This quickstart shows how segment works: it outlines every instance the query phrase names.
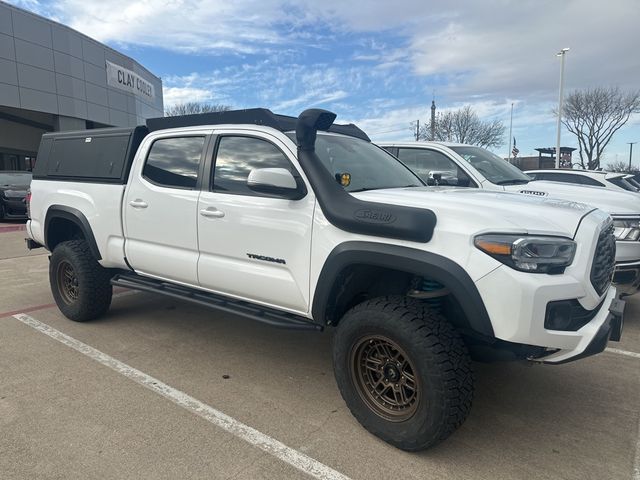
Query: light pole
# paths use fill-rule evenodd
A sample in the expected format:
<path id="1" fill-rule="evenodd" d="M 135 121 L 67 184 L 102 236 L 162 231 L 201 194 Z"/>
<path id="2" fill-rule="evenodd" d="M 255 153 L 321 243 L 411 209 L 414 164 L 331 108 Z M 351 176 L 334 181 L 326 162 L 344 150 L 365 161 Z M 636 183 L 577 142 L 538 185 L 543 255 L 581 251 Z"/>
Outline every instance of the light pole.
<path id="1" fill-rule="evenodd" d="M 558 114 L 557 123 L 556 162 L 555 166 L 557 170 L 560 166 L 561 133 L 561 125 L 563 102 L 564 75 L 565 55 L 570 49 L 567 47 L 559 51 L 556 55 L 561 58 L 560 78 L 559 91 Z"/>
<path id="2" fill-rule="evenodd" d="M 628 172 L 631 173 L 632 159 L 632 153 L 633 145 L 638 142 L 626 142 L 630 145 L 629 160 L 629 165 Z"/>
<path id="3" fill-rule="evenodd" d="M 512 141 L 512 130 L 513 112 L 513 108 L 514 104 L 512 102 L 511 105 L 511 110 L 510 121 L 509 138 L 509 142 L 508 161 L 510 162 L 512 151 L 511 143 Z"/>

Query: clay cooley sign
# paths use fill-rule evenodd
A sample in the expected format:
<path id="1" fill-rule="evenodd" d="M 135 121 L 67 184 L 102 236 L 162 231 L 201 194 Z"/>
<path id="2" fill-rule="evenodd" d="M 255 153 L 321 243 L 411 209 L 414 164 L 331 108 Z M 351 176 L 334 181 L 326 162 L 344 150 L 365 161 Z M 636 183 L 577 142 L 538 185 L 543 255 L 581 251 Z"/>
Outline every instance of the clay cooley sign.
<path id="1" fill-rule="evenodd" d="M 107 83 L 110 86 L 151 99 L 155 99 L 155 91 L 153 85 L 134 72 L 116 64 L 106 61 Z"/>

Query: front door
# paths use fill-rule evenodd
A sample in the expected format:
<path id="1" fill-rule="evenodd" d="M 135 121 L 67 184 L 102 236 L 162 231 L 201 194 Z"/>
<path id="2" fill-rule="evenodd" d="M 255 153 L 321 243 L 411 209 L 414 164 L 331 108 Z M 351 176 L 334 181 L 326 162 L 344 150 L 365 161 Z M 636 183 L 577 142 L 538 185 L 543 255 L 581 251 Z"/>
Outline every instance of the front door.
<path id="1" fill-rule="evenodd" d="M 229 131 L 219 131 L 209 189 L 201 194 L 198 207 L 198 223 L 200 250 L 198 273 L 201 287 L 225 294 L 266 304 L 273 304 L 300 313 L 307 311 L 309 302 L 309 274 L 312 222 L 315 199 L 311 191 L 301 200 L 290 200 L 250 190 L 247 186 L 247 178 L 251 170 L 259 168 L 285 168 L 298 175 L 292 162 L 293 156 L 284 143 L 269 134 L 246 135 Z"/>
<path id="2" fill-rule="evenodd" d="M 197 213 L 203 155 L 207 135 L 198 135 L 163 137 L 154 139 L 146 158 L 136 160 L 145 164 L 132 172 L 124 205 L 124 224 L 126 236 L 125 250 L 128 261 L 137 272 L 195 286 L 198 286 L 197 269 L 198 252 Z"/>

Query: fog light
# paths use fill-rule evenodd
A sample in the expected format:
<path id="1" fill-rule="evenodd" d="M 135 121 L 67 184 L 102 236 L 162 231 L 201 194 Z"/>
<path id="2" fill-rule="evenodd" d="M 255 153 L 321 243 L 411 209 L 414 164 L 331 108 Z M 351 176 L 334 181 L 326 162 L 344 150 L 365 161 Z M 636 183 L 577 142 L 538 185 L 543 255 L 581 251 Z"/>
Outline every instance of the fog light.
<path id="1" fill-rule="evenodd" d="M 548 305 L 544 328 L 554 330 L 567 330 L 570 328 L 572 320 L 572 305 L 568 302 L 555 302 Z"/>

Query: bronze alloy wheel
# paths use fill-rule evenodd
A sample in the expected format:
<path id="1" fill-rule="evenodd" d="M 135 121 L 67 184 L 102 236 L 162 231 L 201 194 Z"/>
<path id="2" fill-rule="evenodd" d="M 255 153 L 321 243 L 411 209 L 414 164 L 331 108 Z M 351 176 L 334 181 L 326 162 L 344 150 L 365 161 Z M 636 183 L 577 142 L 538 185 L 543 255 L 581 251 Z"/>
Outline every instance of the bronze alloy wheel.
<path id="1" fill-rule="evenodd" d="M 74 303 L 78 299 L 79 291 L 78 279 L 74 268 L 68 261 L 63 260 L 58 264 L 57 273 L 57 281 L 60 295 L 65 303 L 70 304 Z"/>
<path id="2" fill-rule="evenodd" d="M 351 378 L 361 398 L 373 412 L 386 420 L 393 422 L 399 422 L 406 421 L 414 415 L 417 409 L 420 398 L 420 386 L 415 374 L 415 370 L 406 353 L 393 341 L 386 337 L 379 335 L 372 335 L 361 338 L 352 348 L 350 358 Z"/>

